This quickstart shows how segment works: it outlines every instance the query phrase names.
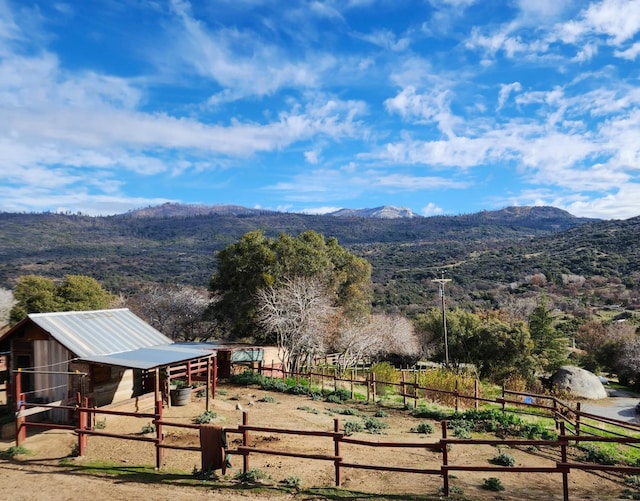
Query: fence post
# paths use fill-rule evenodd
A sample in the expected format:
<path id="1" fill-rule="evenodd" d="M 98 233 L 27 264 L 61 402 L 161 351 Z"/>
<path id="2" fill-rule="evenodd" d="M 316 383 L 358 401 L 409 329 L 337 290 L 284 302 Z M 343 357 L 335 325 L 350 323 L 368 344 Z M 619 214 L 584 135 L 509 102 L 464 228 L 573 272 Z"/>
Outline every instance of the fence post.
<path id="1" fill-rule="evenodd" d="M 443 478 L 443 484 L 444 496 L 447 497 L 449 496 L 449 483 L 448 470 L 445 468 L 448 464 L 448 445 L 445 441 L 442 448 Z M 444 420 L 441 422 L 442 436 L 443 442 L 447 437 L 447 422 L 448 421 Z"/>
<path id="2" fill-rule="evenodd" d="M 190 386 L 192 382 L 191 380 L 192 376 L 191 360 L 187 361 L 187 386 Z"/>
<path id="3" fill-rule="evenodd" d="M 246 474 L 249 469 L 249 454 L 246 450 L 243 455 L 243 473 Z M 242 434 L 243 446 L 248 447 L 249 438 L 249 434 L 247 429 L 243 427 Z M 242 426 L 248 426 L 248 414 L 245 410 L 242 416 Z"/>
<path id="4" fill-rule="evenodd" d="M 458 413 L 459 411 L 459 383 L 458 379 L 456 379 L 455 384 L 454 396 L 455 400 L 455 412 Z"/>
<path id="5" fill-rule="evenodd" d="M 354 375 L 353 371 L 350 371 L 350 396 L 353 401 L 354 398 Z"/>
<path id="6" fill-rule="evenodd" d="M 341 461 L 340 454 L 340 437 L 338 436 L 339 430 L 339 419 L 334 417 L 334 454 L 336 458 L 334 462 L 335 472 L 335 486 L 339 487 L 341 483 L 341 474 L 340 465 Z"/>
<path id="7" fill-rule="evenodd" d="M 474 404 L 475 410 L 479 410 L 479 382 L 477 378 L 475 381 L 474 379 Z"/>
<path id="8" fill-rule="evenodd" d="M 321 382 L 321 390 L 323 393 L 324 389 L 324 375 L 325 369 L 324 364 L 321 368 L 321 376 L 320 374 Z"/>
<path id="9" fill-rule="evenodd" d="M 418 405 L 418 397 L 419 399 L 418 390 L 418 385 L 419 379 L 417 371 L 414 376 L 414 409 L 416 409 Z"/>
<path id="10" fill-rule="evenodd" d="M 403 369 L 401 372 L 401 391 L 403 399 L 403 405 L 406 409 L 407 402 L 406 401 L 406 386 L 405 388 L 406 380 L 406 373 Z"/>
<path id="11" fill-rule="evenodd" d="M 163 437 L 162 416 L 163 408 L 162 401 L 156 401 L 155 406 L 156 433 L 156 470 L 160 470 L 162 464 L 164 453 L 164 449 L 161 447 L 163 443 Z"/>
<path id="12" fill-rule="evenodd" d="M 371 387 L 370 374 L 367 374 L 366 376 L 367 394 L 367 402 L 371 401 L 370 400 Z"/>
<path id="13" fill-rule="evenodd" d="M 375 372 L 374 371 L 371 374 L 372 387 L 373 403 L 375 403 L 377 399 L 376 377 Z"/>
<path id="14" fill-rule="evenodd" d="M 502 388 L 502 413 L 505 414 L 506 410 L 506 398 L 505 387 L 503 383 Z"/>
<path id="15" fill-rule="evenodd" d="M 553 399 L 553 411 L 554 415 L 555 429 L 558 430 L 559 426 L 558 414 L 557 405 L 557 401 L 555 397 Z"/>
<path id="16" fill-rule="evenodd" d="M 577 439 L 576 444 L 577 446 L 580 442 L 579 438 L 580 436 L 580 428 L 581 406 L 581 402 L 577 402 L 576 413 L 575 431 Z"/>
<path id="17" fill-rule="evenodd" d="M 563 420 L 560 424 L 560 431 L 561 453 L 561 460 L 564 465 L 562 470 L 563 484 L 563 501 L 569 501 L 568 482 L 568 470 L 566 466 L 567 460 L 567 444 L 568 442 L 565 431 L 565 424 Z"/>

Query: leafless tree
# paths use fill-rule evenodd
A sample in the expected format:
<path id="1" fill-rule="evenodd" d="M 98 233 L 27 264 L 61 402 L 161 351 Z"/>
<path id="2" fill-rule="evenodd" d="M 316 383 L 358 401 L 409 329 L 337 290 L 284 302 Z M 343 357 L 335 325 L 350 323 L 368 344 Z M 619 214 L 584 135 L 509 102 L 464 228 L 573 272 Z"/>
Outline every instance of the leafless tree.
<path id="1" fill-rule="evenodd" d="M 370 358 L 376 358 L 391 354 L 403 356 L 417 355 L 420 351 L 420 346 L 412 324 L 408 319 L 399 315 L 376 314 L 369 317 L 368 321 L 360 324 L 351 322 L 345 324 L 340 328 L 332 339 L 331 348 L 339 354 L 338 361 L 339 368 L 341 372 Z"/>
<path id="2" fill-rule="evenodd" d="M 6 325 L 9 321 L 9 313 L 11 309 L 15 303 L 11 290 L 0 288 L 0 327 Z"/>
<path id="3" fill-rule="evenodd" d="M 211 299 L 206 291 L 187 286 L 165 286 L 155 285 L 134 296 L 128 300 L 128 304 L 131 309 L 142 317 L 152 326 L 174 340 L 191 341 L 199 340 L 204 342 L 215 335 L 215 324 L 206 318 L 206 312 L 211 303 Z"/>
<path id="4" fill-rule="evenodd" d="M 318 279 L 311 277 L 298 277 L 288 280 L 280 287 L 270 287 L 258 290 L 256 294 L 256 302 L 258 311 L 257 318 L 259 325 L 270 333 L 274 334 L 280 351 L 281 361 L 286 371 L 295 371 L 315 356 L 324 353 L 326 336 L 331 327 L 336 310 L 332 305 L 332 299 L 328 290 Z"/>

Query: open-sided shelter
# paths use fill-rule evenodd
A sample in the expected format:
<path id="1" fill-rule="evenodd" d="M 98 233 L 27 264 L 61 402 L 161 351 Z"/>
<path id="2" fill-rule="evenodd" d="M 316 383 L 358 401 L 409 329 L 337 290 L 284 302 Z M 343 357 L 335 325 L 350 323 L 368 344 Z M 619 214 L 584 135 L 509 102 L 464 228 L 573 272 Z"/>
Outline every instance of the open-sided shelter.
<path id="1" fill-rule="evenodd" d="M 10 374 L 10 388 L 15 384 L 16 371 L 20 371 L 21 389 L 27 402 L 43 403 L 64 402 L 80 394 L 89 398 L 92 405 L 102 406 L 140 397 L 155 391 L 157 369 L 166 372 L 175 365 L 215 358 L 215 350 L 175 343 L 127 309 L 123 308 L 106 310 L 31 314 L 0 337 L 0 352 L 8 353 L 8 367 Z M 64 413 L 58 413 L 53 420 L 64 421 Z"/>

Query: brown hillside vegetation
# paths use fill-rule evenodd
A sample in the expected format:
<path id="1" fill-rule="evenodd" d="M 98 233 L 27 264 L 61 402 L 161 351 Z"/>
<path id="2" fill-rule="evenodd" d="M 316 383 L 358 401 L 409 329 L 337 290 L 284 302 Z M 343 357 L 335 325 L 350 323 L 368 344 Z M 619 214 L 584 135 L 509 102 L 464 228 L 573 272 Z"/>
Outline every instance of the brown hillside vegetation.
<path id="1" fill-rule="evenodd" d="M 141 473 L 140 465 L 154 465 L 155 450 L 152 444 L 101 437 L 89 437 L 87 453 L 83 458 L 68 457 L 77 441 L 72 432 L 49 431 L 30 435 L 23 445 L 33 453 L 10 459 L 0 459 L 0 499 L 46 499 L 51 501 L 90 498 L 94 501 L 112 499 L 178 500 L 195 498 L 235 500 L 244 499 L 416 499 L 441 499 L 442 480 L 441 476 L 349 469 L 343 469 L 341 488 L 334 490 L 334 466 L 332 462 L 262 454 L 250 454 L 249 467 L 265 473 L 270 477 L 258 486 L 243 487 L 234 477 L 242 470 L 242 457 L 232 455 L 232 466 L 225 475 L 209 480 L 197 479 L 192 472 L 200 467 L 199 452 L 166 449 L 162 471 Z M 218 414 L 215 423 L 228 428 L 236 428 L 242 422 L 242 409 L 248 412 L 250 425 L 277 428 L 332 431 L 335 418 L 340 418 L 341 430 L 347 421 L 363 419 L 354 415 L 341 415 L 335 410 L 348 408 L 362 416 L 373 416 L 379 406 L 350 402 L 343 404 L 315 401 L 307 397 L 268 392 L 255 388 L 223 387 L 223 394 L 213 400 L 212 409 Z M 474 500 L 562 499 L 562 475 L 548 473 L 472 472 L 460 471 L 451 476 L 452 498 Z M 514 448 L 479 445 L 453 445 L 449 453 L 449 464 L 488 466 L 490 459 L 500 452 L 507 452 L 515 458 L 517 466 L 554 466 L 560 459 L 558 449 L 522 447 Z M 341 455 L 344 461 L 361 464 L 439 469 L 442 455 L 426 449 L 391 449 L 342 444 Z M 420 434 L 410 431 L 423 422 L 401 410 L 385 409 L 386 416 L 378 418 L 387 425 L 380 434 L 356 433 L 352 437 L 370 441 L 435 443 L 440 437 L 438 422 L 431 422 L 436 431 L 430 434 Z M 569 499 L 618 499 L 628 486 L 619 475 L 573 471 L 569 475 Z M 249 443 L 252 447 L 324 455 L 333 455 L 333 442 L 330 438 L 251 432 Z M 109 415 L 105 421 L 105 432 L 139 436 L 147 421 Z M 188 405 L 165 409 L 164 420 L 189 423 L 204 411 L 204 399 L 195 399 Z M 164 431 L 167 443 L 198 447 L 198 431 L 165 426 Z M 490 477 L 498 477 L 506 490 L 494 492 L 482 489 L 483 480 Z M 301 484 L 300 492 L 283 489 L 281 481 L 298 476 Z M 230 449 L 239 446 L 241 435 L 228 433 Z M 0 446 L 3 451 L 14 443 L 5 440 Z M 578 460 L 580 453 L 576 451 L 572 460 Z"/>

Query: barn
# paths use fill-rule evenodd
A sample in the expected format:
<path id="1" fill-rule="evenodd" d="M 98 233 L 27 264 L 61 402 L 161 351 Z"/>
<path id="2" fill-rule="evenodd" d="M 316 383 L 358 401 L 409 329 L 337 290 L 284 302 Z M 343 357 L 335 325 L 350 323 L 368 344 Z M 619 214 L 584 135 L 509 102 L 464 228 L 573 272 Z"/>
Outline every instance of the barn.
<path id="1" fill-rule="evenodd" d="M 15 404 L 15 386 L 18 373 L 21 394 L 26 402 L 45 404 L 58 403 L 63 406 L 79 394 L 89 399 L 90 404 L 100 407 L 117 404 L 133 404 L 137 409 L 145 396 L 154 394 L 159 372 L 167 376 L 175 366 L 206 367 L 216 356 L 215 348 L 199 345 L 177 344 L 125 308 L 93 311 L 41 313 L 29 315 L 0 337 L 0 352 L 6 355 L 9 380 L 8 400 Z M 48 412 L 47 418 L 57 422 L 64 422 L 68 417 L 67 413 L 55 410 Z M 153 399 L 146 400 L 153 406 Z"/>

